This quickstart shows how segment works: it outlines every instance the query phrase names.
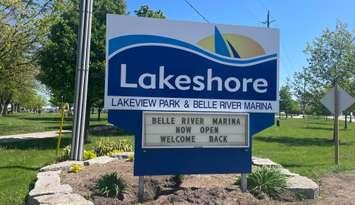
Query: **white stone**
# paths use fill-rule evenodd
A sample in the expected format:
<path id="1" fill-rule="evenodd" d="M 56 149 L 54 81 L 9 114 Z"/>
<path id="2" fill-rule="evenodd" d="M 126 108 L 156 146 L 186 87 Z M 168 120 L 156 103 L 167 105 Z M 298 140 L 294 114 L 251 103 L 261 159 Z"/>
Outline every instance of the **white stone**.
<path id="1" fill-rule="evenodd" d="M 287 180 L 287 189 L 291 191 L 301 195 L 303 198 L 308 199 L 314 199 L 318 197 L 319 195 L 319 186 L 315 182 L 308 178 L 303 176 L 297 175 L 295 176 L 289 177 Z"/>
<path id="2" fill-rule="evenodd" d="M 33 189 L 30 191 L 29 196 L 45 195 L 49 194 L 60 193 L 72 193 L 72 191 L 73 191 L 71 186 L 66 184 L 62 185 L 60 183 L 60 176 L 61 171 L 49 171 L 47 172 L 39 172 L 37 175 L 37 180 Z"/>
<path id="3" fill-rule="evenodd" d="M 104 164 L 118 159 L 106 156 L 102 156 L 100 157 L 99 157 L 85 161 L 84 164 L 84 165 L 89 166 L 87 165 L 100 164 Z"/>
<path id="4" fill-rule="evenodd" d="M 42 186 L 35 187 L 34 189 L 30 191 L 29 196 L 33 196 L 34 197 L 42 195 L 56 194 L 60 193 L 65 194 L 69 194 L 73 192 L 73 190 L 71 186 L 67 184 L 60 185 L 56 185 L 52 184 L 49 183 L 49 184 Z"/>
<path id="5" fill-rule="evenodd" d="M 276 167 L 280 167 L 281 169 L 281 165 L 272 161 L 269 159 L 254 157 L 252 157 L 252 161 L 253 165 L 258 166 L 263 166 Z"/>
<path id="6" fill-rule="evenodd" d="M 288 177 L 294 176 L 298 176 L 300 174 L 293 173 L 289 171 L 290 170 L 283 168 L 281 168 L 279 169 L 282 174 Z"/>
<path id="7" fill-rule="evenodd" d="M 33 197 L 29 197 L 29 199 L 27 203 L 29 205 L 38 205 L 42 204 L 49 205 L 94 205 L 92 201 L 87 200 L 83 197 L 78 194 L 70 194 L 56 193 L 58 194 L 42 195 Z"/>
<path id="8" fill-rule="evenodd" d="M 40 171 L 41 172 L 48 171 L 65 170 L 69 170 L 70 167 L 74 164 L 78 164 L 83 165 L 83 162 L 81 161 L 73 161 L 67 160 L 69 161 L 65 161 L 54 164 L 49 165 L 41 168 Z"/>

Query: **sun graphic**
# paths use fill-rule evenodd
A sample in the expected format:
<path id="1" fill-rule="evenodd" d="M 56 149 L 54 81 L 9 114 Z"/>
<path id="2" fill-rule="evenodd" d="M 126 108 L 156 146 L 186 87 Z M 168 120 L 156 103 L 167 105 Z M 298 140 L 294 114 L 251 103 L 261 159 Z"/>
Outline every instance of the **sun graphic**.
<path id="1" fill-rule="evenodd" d="M 242 35 L 228 33 L 224 34 L 221 34 L 216 26 L 215 30 L 215 34 L 204 38 L 197 42 L 198 45 L 212 52 L 213 52 L 230 57 L 237 58 L 249 58 L 265 54 L 265 52 L 261 45 L 252 39 Z"/>

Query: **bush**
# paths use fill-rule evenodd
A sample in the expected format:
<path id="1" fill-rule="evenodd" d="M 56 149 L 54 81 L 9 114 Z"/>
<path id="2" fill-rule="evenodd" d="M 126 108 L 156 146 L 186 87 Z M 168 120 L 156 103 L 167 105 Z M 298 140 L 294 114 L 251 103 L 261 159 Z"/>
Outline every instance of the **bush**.
<path id="1" fill-rule="evenodd" d="M 88 150 L 84 150 L 84 160 L 87 160 L 92 159 L 97 157 L 96 153 L 93 151 Z"/>
<path id="2" fill-rule="evenodd" d="M 171 180 L 176 184 L 174 185 L 178 187 L 182 184 L 184 177 L 184 175 L 174 175 L 175 176 L 172 176 Z"/>
<path id="3" fill-rule="evenodd" d="M 126 186 L 121 177 L 117 175 L 118 174 L 114 172 L 114 173 L 103 175 L 97 182 L 95 186 L 95 190 L 96 189 L 98 194 L 107 197 L 123 199 L 123 195 L 126 188 Z"/>
<path id="4" fill-rule="evenodd" d="M 132 162 L 134 161 L 134 154 L 129 154 L 127 160 L 125 161 Z"/>
<path id="5" fill-rule="evenodd" d="M 61 150 L 60 155 L 58 158 L 58 161 L 64 161 L 69 159 L 70 158 L 71 146 L 72 145 L 68 145 L 66 146 Z"/>
<path id="6" fill-rule="evenodd" d="M 266 167 L 262 167 L 258 168 L 255 168 L 257 169 L 247 176 L 248 186 L 248 190 L 254 195 L 258 197 L 259 196 L 265 194 L 272 198 L 279 198 L 280 194 L 282 194 L 286 189 L 286 179 L 285 175 L 282 174 L 279 169 L 272 168 Z"/>
<path id="7" fill-rule="evenodd" d="M 112 152 L 132 152 L 134 149 L 133 141 L 128 139 L 122 139 L 118 140 L 114 140 L 116 141 L 108 140 L 101 140 L 96 144 L 94 149 L 97 155 L 98 156 L 102 156 L 112 154 Z"/>
<path id="8" fill-rule="evenodd" d="M 79 164 L 72 164 L 69 171 L 75 173 L 76 173 L 80 172 L 83 168 L 83 166 Z"/>

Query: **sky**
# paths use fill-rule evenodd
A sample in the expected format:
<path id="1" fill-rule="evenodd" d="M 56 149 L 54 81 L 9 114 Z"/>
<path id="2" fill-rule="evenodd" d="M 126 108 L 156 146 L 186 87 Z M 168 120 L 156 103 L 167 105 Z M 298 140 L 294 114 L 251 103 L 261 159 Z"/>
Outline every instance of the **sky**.
<path id="1" fill-rule="evenodd" d="M 264 26 L 261 22 L 266 20 L 267 9 L 271 11 L 271 16 L 275 21 L 270 27 L 280 28 L 280 81 L 281 85 L 287 84 L 287 78 L 292 77 L 293 73 L 302 69 L 302 67 L 307 65 L 307 55 L 303 52 L 307 43 L 311 43 L 316 37 L 320 36 L 322 32 L 326 27 L 334 30 L 337 20 L 347 23 L 350 30 L 355 29 L 355 0 L 339 0 L 335 1 L 325 0 L 251 0 L 188 0 L 209 22 L 214 23 L 255 26 Z M 167 18 L 171 20 L 180 20 L 200 22 L 206 22 L 183 0 L 127 0 L 127 9 L 131 15 L 142 5 L 148 5 L 151 9 L 162 10 Z"/>

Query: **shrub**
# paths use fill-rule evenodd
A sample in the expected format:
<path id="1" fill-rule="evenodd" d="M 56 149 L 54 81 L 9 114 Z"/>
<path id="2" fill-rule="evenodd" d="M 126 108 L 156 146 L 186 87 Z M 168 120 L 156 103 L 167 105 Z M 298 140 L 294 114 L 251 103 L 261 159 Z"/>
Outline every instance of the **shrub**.
<path id="1" fill-rule="evenodd" d="M 95 147 L 95 151 L 97 155 L 97 156 L 101 156 L 108 155 L 114 151 L 127 152 L 131 152 L 134 150 L 133 141 L 128 139 L 123 139 L 112 141 L 114 140 L 109 140 L 105 139 L 107 140 L 100 140 Z"/>
<path id="2" fill-rule="evenodd" d="M 125 161 L 132 162 L 134 161 L 134 154 L 129 154 L 127 160 Z"/>
<path id="3" fill-rule="evenodd" d="M 95 190 L 96 189 L 98 194 L 107 197 L 123 199 L 123 195 L 126 188 L 126 186 L 124 182 L 121 177 L 117 175 L 118 174 L 114 172 L 114 173 L 103 175 L 97 182 L 95 186 Z"/>
<path id="4" fill-rule="evenodd" d="M 286 187 L 286 179 L 285 175 L 282 174 L 279 169 L 272 168 L 266 167 L 262 167 L 258 168 L 255 168 L 257 169 L 247 176 L 248 184 L 248 189 L 253 195 L 258 196 L 265 194 L 272 198 L 277 198 L 281 195 L 280 194 L 284 192 Z"/>
<path id="5" fill-rule="evenodd" d="M 114 150 L 110 152 L 106 155 L 111 156 L 123 153 L 123 151 L 118 150 Z"/>
<path id="6" fill-rule="evenodd" d="M 84 160 L 87 160 L 92 159 L 97 157 L 95 152 L 93 151 L 88 150 L 84 150 Z"/>
<path id="7" fill-rule="evenodd" d="M 75 173 L 76 173 L 80 172 L 83 168 L 83 166 L 79 164 L 72 164 L 69 171 Z"/>
<path id="8" fill-rule="evenodd" d="M 72 145 L 68 145 L 64 147 L 60 153 L 60 156 L 58 157 L 58 161 L 64 161 L 69 159 L 70 158 L 71 146 Z"/>
<path id="9" fill-rule="evenodd" d="M 184 175 L 179 175 L 181 174 L 172 176 L 172 178 L 171 178 L 175 184 L 175 186 L 179 187 L 182 183 L 184 178 Z"/>

